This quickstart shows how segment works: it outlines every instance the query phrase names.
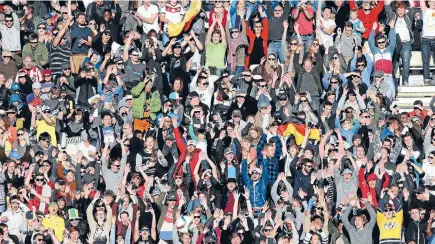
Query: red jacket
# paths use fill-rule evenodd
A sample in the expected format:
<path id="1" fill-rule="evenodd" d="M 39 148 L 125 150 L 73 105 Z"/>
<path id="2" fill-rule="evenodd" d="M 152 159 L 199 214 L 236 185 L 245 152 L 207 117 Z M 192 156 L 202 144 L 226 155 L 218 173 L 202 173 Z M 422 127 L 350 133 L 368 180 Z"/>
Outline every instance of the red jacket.
<path id="1" fill-rule="evenodd" d="M 183 175 L 183 170 L 182 165 L 186 157 L 187 153 L 187 147 L 183 140 L 182 139 L 181 134 L 178 128 L 174 128 L 175 139 L 176 141 L 177 147 L 180 152 L 180 155 L 178 160 L 176 166 L 173 177 L 175 178 L 175 176 L 179 175 Z M 196 166 L 199 161 L 199 155 L 200 149 L 195 149 L 191 158 L 189 162 L 191 174 L 193 181 L 196 186 L 196 181 L 194 177 L 194 170 Z"/>
<path id="2" fill-rule="evenodd" d="M 255 36 L 256 38 L 254 31 L 250 29 L 249 24 L 246 20 L 246 33 L 249 40 L 249 43 L 248 54 L 246 57 L 245 64 L 245 68 L 249 69 L 250 57 L 254 47 Z M 261 33 L 260 36 L 262 37 L 263 41 L 263 46 L 264 54 L 267 58 L 268 46 L 268 23 L 267 18 L 263 18 L 262 21 L 263 28 Z"/>
<path id="3" fill-rule="evenodd" d="M 378 20 L 378 16 L 383 9 L 384 7 L 384 1 L 378 1 L 378 3 L 374 9 L 373 7 L 371 11 L 369 14 L 365 14 L 364 10 L 359 8 L 358 13 L 358 19 L 363 23 L 365 30 L 365 31 L 362 35 L 363 38 L 368 39 L 370 33 L 373 27 L 373 23 Z M 349 0 L 349 5 L 351 9 L 358 9 L 358 6 L 356 5 L 354 0 Z"/>
<path id="4" fill-rule="evenodd" d="M 364 170 L 365 170 L 365 167 L 361 167 L 359 171 L 359 177 L 358 175 L 359 181 L 359 186 L 361 190 L 362 194 L 362 198 L 367 198 L 369 193 L 371 194 L 372 198 L 373 205 L 374 205 L 376 209 L 378 207 L 378 203 L 377 201 L 378 197 L 376 192 L 376 188 L 370 188 L 367 182 L 366 182 Z M 382 185 L 382 189 L 384 189 L 387 187 L 388 187 L 390 181 L 389 177 L 387 173 L 384 173 L 383 179 L 384 178 L 385 179 L 384 183 Z M 377 181 L 379 180 L 378 178 Z"/>

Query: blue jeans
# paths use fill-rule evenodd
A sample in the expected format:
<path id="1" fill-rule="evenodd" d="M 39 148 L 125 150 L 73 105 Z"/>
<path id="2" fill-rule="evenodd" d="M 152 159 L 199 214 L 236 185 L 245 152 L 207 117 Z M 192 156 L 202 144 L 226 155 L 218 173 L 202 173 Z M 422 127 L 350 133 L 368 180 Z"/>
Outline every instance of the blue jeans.
<path id="1" fill-rule="evenodd" d="M 236 67 L 235 71 L 231 71 L 231 67 L 227 67 L 229 68 L 227 69 L 230 73 L 231 75 L 235 75 L 244 71 L 245 70 L 245 66 L 236 66 Z"/>
<path id="2" fill-rule="evenodd" d="M 304 48 L 304 53 L 306 53 L 307 52 L 310 45 L 313 39 L 313 36 L 311 35 L 307 35 L 309 36 L 301 36 L 303 42 Z"/>
<path id="3" fill-rule="evenodd" d="M 281 45 L 281 41 L 273 41 L 269 43 L 268 50 L 268 54 L 270 55 L 272 53 L 276 54 L 282 64 L 283 63 L 285 62 L 285 57 L 282 51 Z"/>
<path id="4" fill-rule="evenodd" d="M 403 81 L 405 81 L 407 82 L 409 77 L 410 61 L 412 53 L 412 48 L 410 40 L 409 42 L 404 42 L 402 43 L 402 47 L 400 55 L 402 59 L 402 73 Z"/>
<path id="5" fill-rule="evenodd" d="M 435 39 L 430 39 L 422 38 L 421 50 L 422 54 L 423 64 L 423 70 L 424 80 L 427 81 L 431 80 L 432 79 L 430 73 L 430 58 L 433 56 L 430 54 L 434 53 L 435 55 Z"/>

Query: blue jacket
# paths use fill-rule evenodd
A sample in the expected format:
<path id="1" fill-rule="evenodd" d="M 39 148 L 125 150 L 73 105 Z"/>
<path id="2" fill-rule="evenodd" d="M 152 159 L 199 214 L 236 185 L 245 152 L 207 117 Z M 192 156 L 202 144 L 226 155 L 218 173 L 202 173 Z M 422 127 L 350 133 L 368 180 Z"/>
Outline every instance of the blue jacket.
<path id="1" fill-rule="evenodd" d="M 370 84 L 371 78 L 371 76 L 373 68 L 373 62 L 370 56 L 366 54 L 364 54 L 365 58 L 366 58 L 367 64 L 366 68 L 364 68 L 361 74 L 361 81 L 365 83 L 369 88 L 371 84 L 371 82 Z M 351 72 L 353 72 L 355 71 L 357 67 L 356 68 L 357 59 L 356 54 L 352 59 L 350 64 L 350 68 Z"/>
<path id="2" fill-rule="evenodd" d="M 390 136 L 394 136 L 394 133 L 390 131 L 388 127 L 385 128 L 381 131 L 380 138 L 382 142 L 386 137 L 392 135 Z"/>
<path id="3" fill-rule="evenodd" d="M 242 179 L 247 188 L 250 190 L 250 201 L 253 209 L 254 208 L 261 208 L 265 204 L 267 197 L 267 188 L 269 179 L 267 167 L 264 160 L 264 162 L 262 162 L 263 169 L 262 171 L 262 175 L 260 179 L 255 185 L 248 175 L 247 162 L 245 158 L 243 161 L 242 159 Z"/>
<path id="4" fill-rule="evenodd" d="M 346 130 L 341 127 L 340 121 L 338 117 L 336 117 L 335 123 L 335 127 L 340 129 L 340 134 L 346 138 L 346 142 L 352 145 L 352 138 L 358 131 L 360 127 L 360 125 L 359 120 L 354 120 L 354 124 L 350 130 Z"/>

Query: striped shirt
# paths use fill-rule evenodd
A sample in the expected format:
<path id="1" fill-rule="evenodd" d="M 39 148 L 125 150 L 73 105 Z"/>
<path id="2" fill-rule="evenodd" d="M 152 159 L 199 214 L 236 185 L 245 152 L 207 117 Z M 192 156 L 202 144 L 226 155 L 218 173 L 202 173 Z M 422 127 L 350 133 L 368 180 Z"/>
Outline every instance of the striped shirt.
<path id="1" fill-rule="evenodd" d="M 67 45 L 68 46 L 57 45 L 59 46 L 55 47 L 51 44 L 50 51 L 50 64 L 51 70 L 54 75 L 58 76 L 62 75 L 62 64 L 64 63 L 68 63 L 70 62 L 70 58 L 72 54 L 71 52 L 71 48 Z"/>

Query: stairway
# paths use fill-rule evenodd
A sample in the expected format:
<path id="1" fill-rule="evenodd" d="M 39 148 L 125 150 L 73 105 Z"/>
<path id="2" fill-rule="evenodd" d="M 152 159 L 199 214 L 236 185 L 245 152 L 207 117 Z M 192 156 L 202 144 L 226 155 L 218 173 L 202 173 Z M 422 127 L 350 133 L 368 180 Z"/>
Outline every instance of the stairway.
<path id="1" fill-rule="evenodd" d="M 435 86 L 401 86 L 398 88 L 398 92 L 396 102 L 400 110 L 400 112 L 408 112 L 413 110 L 413 104 L 415 100 L 420 100 L 422 101 L 425 108 L 429 110 L 429 105 L 432 98 L 435 94 Z"/>

